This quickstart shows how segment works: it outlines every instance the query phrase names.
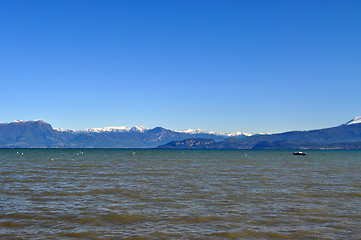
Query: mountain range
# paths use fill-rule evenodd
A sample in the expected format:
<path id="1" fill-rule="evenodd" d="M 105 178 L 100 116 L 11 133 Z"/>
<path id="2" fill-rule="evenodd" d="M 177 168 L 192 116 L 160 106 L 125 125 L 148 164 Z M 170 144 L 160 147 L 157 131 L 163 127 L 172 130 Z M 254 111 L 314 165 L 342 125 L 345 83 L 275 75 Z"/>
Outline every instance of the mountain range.
<path id="1" fill-rule="evenodd" d="M 357 150 L 361 149 L 361 117 L 357 117 L 344 124 L 335 127 L 306 131 L 294 131 L 276 134 L 260 135 L 256 135 L 245 137 L 241 139 L 237 138 L 228 138 L 224 140 L 218 141 L 214 139 L 195 138 L 178 141 L 174 141 L 158 147 L 160 148 L 173 149 L 357 149 Z"/>
<path id="2" fill-rule="evenodd" d="M 222 134 L 214 132 L 208 132 L 197 129 L 190 129 L 183 131 L 171 130 L 160 127 L 152 128 L 152 129 L 140 126 L 130 127 L 117 127 L 93 128 L 82 130 L 74 130 L 55 128 L 42 120 L 24 121 L 17 120 L 9 123 L 0 123 L 0 148 L 152 148 L 175 149 L 361 149 L 361 117 L 356 117 L 350 121 L 335 127 L 306 131 L 293 131 L 275 134 L 250 134 L 237 132 L 232 134 Z"/>
<path id="3" fill-rule="evenodd" d="M 115 127 L 93 128 L 82 130 L 73 130 L 57 128 L 54 129 L 50 124 L 40 120 L 27 121 L 17 120 L 12 122 L 0 124 L 0 148 L 154 148 L 160 145 L 173 141 L 182 140 L 190 138 L 211 138 L 217 141 L 223 140 L 232 136 L 239 138 L 251 135 L 241 133 L 225 134 L 221 134 L 213 132 L 208 132 L 197 129 L 189 129 L 185 131 L 169 130 L 164 128 L 158 127 L 151 129 L 142 126 L 128 127 Z"/>

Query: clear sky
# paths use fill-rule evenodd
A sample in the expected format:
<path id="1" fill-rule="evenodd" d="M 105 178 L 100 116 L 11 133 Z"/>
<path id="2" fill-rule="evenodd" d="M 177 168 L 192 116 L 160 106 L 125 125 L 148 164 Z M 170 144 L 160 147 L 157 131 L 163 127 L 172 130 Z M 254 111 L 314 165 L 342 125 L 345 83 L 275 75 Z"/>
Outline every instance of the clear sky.
<path id="1" fill-rule="evenodd" d="M 0 97 L 1 103 L 0 122 L 19 120 L 42 119 L 56 127 L 78 129 L 94 127 L 142 125 L 148 127 L 160 126 L 171 129 L 184 130 L 191 127 L 222 132 L 276 132 L 322 128 L 341 124 L 361 114 L 361 1 L 331 1 L 327 0 L 278 1 L 200 0 L 178 1 L 161 0 L 103 1 L 78 0 L 64 1 L 33 1 L 1 0 L 0 5 Z"/>

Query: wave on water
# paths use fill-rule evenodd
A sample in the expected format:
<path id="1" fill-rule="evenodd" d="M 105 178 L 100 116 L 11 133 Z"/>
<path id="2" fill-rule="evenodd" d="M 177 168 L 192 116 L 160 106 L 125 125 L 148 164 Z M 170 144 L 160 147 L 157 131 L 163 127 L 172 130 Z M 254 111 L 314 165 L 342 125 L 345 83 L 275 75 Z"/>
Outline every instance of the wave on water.
<path id="1" fill-rule="evenodd" d="M 69 239 L 73 238 L 92 239 L 283 239 L 358 239 L 361 234 L 359 229 L 361 186 L 361 176 L 357 170 L 361 168 L 361 153 L 356 151 L 343 152 L 319 151 L 312 151 L 304 158 L 295 158 L 292 154 L 280 155 L 285 151 L 259 151 L 243 150 L 221 151 L 195 151 L 139 150 L 133 155 L 134 150 L 80 150 L 84 153 L 75 157 L 81 151 L 68 149 L 50 150 L 28 149 L 21 151 L 13 149 L 0 149 L 0 156 L 0 239 Z"/>

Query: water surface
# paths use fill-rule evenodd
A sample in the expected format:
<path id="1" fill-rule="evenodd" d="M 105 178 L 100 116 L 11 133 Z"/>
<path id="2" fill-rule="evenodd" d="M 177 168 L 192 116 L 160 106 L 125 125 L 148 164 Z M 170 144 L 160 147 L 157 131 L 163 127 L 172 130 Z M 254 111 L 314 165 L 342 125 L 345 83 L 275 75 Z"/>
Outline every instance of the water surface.
<path id="1" fill-rule="evenodd" d="M 361 217 L 361 151 L 310 151 L 307 156 L 293 156 L 291 151 L 201 150 L 154 150 L 26 149 L 0 149 L 0 239 L 206 239 L 361 239 L 360 221 Z"/>

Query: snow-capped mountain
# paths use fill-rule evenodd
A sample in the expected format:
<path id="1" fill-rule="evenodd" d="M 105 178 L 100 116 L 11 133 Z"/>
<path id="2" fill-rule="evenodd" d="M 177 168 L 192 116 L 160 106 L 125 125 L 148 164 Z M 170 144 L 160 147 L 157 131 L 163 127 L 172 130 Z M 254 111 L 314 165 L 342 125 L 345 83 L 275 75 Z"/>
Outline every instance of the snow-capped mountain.
<path id="1" fill-rule="evenodd" d="M 75 133 L 78 131 L 74 130 L 61 128 L 54 128 L 54 131 L 66 133 Z"/>
<path id="2" fill-rule="evenodd" d="M 120 127 L 110 127 L 96 128 L 92 128 L 81 130 L 75 130 L 60 128 L 55 128 L 54 130 L 61 132 L 76 133 L 93 133 L 126 132 L 137 132 L 142 133 L 153 129 L 142 126 L 126 127 L 128 126 L 122 126 Z M 231 133 L 219 133 L 212 131 L 205 131 L 198 128 L 199 129 L 189 129 L 181 131 L 177 130 L 171 130 L 171 131 L 179 133 L 189 134 L 193 135 L 200 134 L 214 135 L 219 136 L 230 137 L 247 136 L 251 136 L 255 134 L 239 132 Z"/>
<path id="3" fill-rule="evenodd" d="M 234 137 L 241 136 L 251 136 L 254 134 L 248 133 L 239 132 L 231 133 L 219 133 L 212 131 L 205 131 L 198 128 L 199 129 L 188 129 L 183 131 L 175 130 L 172 131 L 176 132 L 190 134 L 208 134 L 220 136 Z"/>
<path id="4" fill-rule="evenodd" d="M 208 143 L 210 139 L 216 142 L 215 148 L 238 148 L 242 149 L 253 148 L 276 148 L 283 149 L 292 147 L 296 148 L 300 147 L 344 149 L 361 149 L 361 117 L 357 117 L 337 127 L 307 131 L 295 131 L 276 134 L 251 134 L 239 132 L 233 133 L 218 133 L 210 131 L 204 131 L 200 129 L 189 129 L 182 131 L 171 130 L 158 127 L 150 129 L 142 126 L 128 127 L 124 126 L 120 127 L 91 128 L 83 130 L 55 129 L 49 124 L 40 119 L 30 121 L 18 120 L 8 123 L 0 123 L 0 147 L 5 148 L 21 147 L 22 148 L 31 148 L 35 147 L 40 148 L 152 148 L 172 142 L 194 139 L 205 139 Z"/>
<path id="5" fill-rule="evenodd" d="M 344 149 L 361 150 L 361 117 L 357 117 L 344 124 L 334 127 L 304 131 L 295 131 L 273 134 L 255 134 L 249 137 L 241 138 L 229 138 L 219 141 L 213 141 L 209 139 L 199 138 L 188 139 L 177 141 L 173 141 L 158 147 L 164 149 Z"/>
<path id="6" fill-rule="evenodd" d="M 41 119 L 37 119 L 35 120 L 31 120 L 27 121 L 23 120 L 15 120 L 9 123 L 12 124 L 17 124 L 26 123 L 30 123 L 45 122 Z"/>
<path id="7" fill-rule="evenodd" d="M 220 141 L 230 137 L 226 134 L 221 134 L 213 132 L 209 132 L 198 129 L 190 129 L 183 131 L 174 131 L 158 127 L 152 129 L 142 126 L 126 127 L 128 126 L 114 127 L 92 128 L 81 130 L 76 130 L 60 128 L 55 129 L 49 124 L 41 120 L 25 121 L 21 120 L 17 120 L 10 123 L 6 123 L 0 124 L 0 139 L 5 140 L 0 142 L 0 147 L 58 147 L 71 148 L 75 147 L 96 148 L 152 148 L 169 142 L 192 138 L 201 138 L 212 139 L 216 141 Z M 244 135 L 234 134 L 239 138 L 244 137 Z"/>
<path id="8" fill-rule="evenodd" d="M 255 135 L 255 134 L 243 132 L 237 132 L 233 133 L 228 133 L 224 135 L 231 137 L 242 136 L 250 136 Z"/>
<path id="9" fill-rule="evenodd" d="M 356 117 L 346 123 L 345 124 L 345 125 L 349 125 L 361 123 L 361 116 L 357 117 Z"/>
<path id="10" fill-rule="evenodd" d="M 126 127 L 128 126 L 122 126 L 120 127 L 112 127 L 94 128 L 90 128 L 82 130 L 75 130 L 60 128 L 56 128 L 54 129 L 55 131 L 73 133 L 95 133 L 114 132 L 144 132 L 149 130 L 149 128 L 142 126 Z"/>

